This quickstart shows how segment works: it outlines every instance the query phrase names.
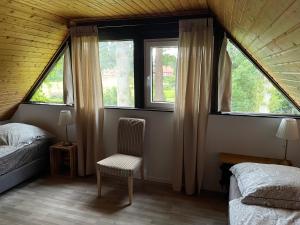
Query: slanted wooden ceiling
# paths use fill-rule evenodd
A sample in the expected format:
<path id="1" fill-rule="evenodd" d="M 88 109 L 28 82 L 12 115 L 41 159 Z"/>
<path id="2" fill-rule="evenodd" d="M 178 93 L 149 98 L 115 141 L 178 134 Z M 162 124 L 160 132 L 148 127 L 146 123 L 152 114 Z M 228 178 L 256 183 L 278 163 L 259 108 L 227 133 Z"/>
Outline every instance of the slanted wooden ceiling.
<path id="1" fill-rule="evenodd" d="M 94 18 L 105 19 L 153 16 L 175 15 L 184 14 L 188 11 L 203 9 L 207 8 L 206 0 L 1 0 L 0 3 L 0 111 L 0 120 L 8 119 L 34 83 L 54 54 L 64 39 L 67 33 L 67 25 L 70 20 L 84 18 Z"/>
<path id="2" fill-rule="evenodd" d="M 209 7 L 214 13 L 225 27 L 235 38 L 253 57 L 295 101 L 300 106 L 300 0 L 246 0 L 208 0 Z"/>
<path id="3" fill-rule="evenodd" d="M 67 34 L 67 25 L 71 20 L 88 18 L 107 19 L 158 16 L 169 16 L 196 13 L 200 10 L 210 9 L 217 16 L 219 20 L 226 28 L 247 50 L 274 78 L 290 95 L 300 105 L 300 58 L 300 13 L 300 1 L 293 0 L 184 0 L 0 0 L 0 63 L 1 67 L 0 74 L 0 120 L 9 118 L 18 104 L 19 104 L 55 53 Z"/>

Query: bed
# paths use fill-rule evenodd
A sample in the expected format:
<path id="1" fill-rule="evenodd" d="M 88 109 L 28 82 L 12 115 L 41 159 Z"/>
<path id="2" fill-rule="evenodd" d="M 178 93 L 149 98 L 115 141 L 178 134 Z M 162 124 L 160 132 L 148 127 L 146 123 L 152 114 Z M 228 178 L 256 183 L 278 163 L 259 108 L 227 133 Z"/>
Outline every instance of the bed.
<path id="1" fill-rule="evenodd" d="M 294 210 L 278 208 L 268 207 L 257 205 L 251 205 L 242 203 L 242 195 L 238 185 L 237 178 L 233 175 L 230 180 L 229 197 L 229 224 L 232 225 L 295 225 L 300 224 L 300 210 Z"/>
<path id="2" fill-rule="evenodd" d="M 53 136 L 39 129 L 39 128 L 28 125 L 12 123 L 10 124 L 0 126 L 0 193 L 1 193 L 26 180 L 45 171 L 49 166 L 49 147 L 53 141 Z M 41 135 L 37 131 L 42 131 Z M 31 129 L 35 129 L 33 133 Z M 24 133 L 26 137 L 22 136 Z"/>

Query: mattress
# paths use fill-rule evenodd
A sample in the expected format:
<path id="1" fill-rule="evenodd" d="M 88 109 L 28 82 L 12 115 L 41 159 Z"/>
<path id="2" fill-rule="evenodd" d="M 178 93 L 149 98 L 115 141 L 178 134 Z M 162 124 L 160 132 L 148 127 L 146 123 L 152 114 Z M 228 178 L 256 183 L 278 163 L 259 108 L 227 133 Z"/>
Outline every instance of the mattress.
<path id="1" fill-rule="evenodd" d="M 275 208 L 270 208 L 261 206 L 251 205 L 242 204 L 241 199 L 242 197 L 236 179 L 233 175 L 230 180 L 229 211 L 229 220 L 230 225 L 300 225 L 300 210 L 291 210 Z"/>
<path id="2" fill-rule="evenodd" d="M 48 139 L 41 139 L 43 140 L 38 140 L 29 145 L 23 147 L 19 149 L 15 149 L 8 147 L 3 147 L 6 149 L 2 149 L 2 151 L 0 159 L 0 175 L 3 175 L 12 171 L 20 167 L 37 159 L 43 158 L 45 157 L 49 157 L 49 146 L 52 140 Z"/>
<path id="3" fill-rule="evenodd" d="M 231 176 L 230 179 L 229 194 L 229 201 L 242 197 L 241 193 L 238 186 L 237 179 L 236 180 L 235 176 Z"/>

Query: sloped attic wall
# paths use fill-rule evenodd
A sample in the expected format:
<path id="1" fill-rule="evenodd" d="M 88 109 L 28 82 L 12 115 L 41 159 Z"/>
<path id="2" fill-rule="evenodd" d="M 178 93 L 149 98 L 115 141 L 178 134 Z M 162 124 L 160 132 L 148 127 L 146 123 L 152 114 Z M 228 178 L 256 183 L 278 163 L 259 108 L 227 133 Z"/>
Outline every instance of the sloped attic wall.
<path id="1" fill-rule="evenodd" d="M 225 27 L 232 35 L 274 79 L 290 96 L 299 106 L 300 102 L 300 0 L 236 0 L 208 0 L 209 7 L 214 13 Z"/>
<path id="2" fill-rule="evenodd" d="M 150 16 L 177 15 L 187 11 L 203 9 L 207 8 L 206 0 L 119 0 L 1 0 L 0 3 L 0 106 L 0 120 L 8 119 L 34 83 L 54 54 L 66 36 L 68 23 L 71 19 L 86 18 L 96 18 L 101 19 Z"/>
<path id="3" fill-rule="evenodd" d="M 0 7 L 0 120 L 6 119 L 10 117 L 14 109 L 21 101 L 56 51 L 67 34 L 67 24 L 70 20 L 86 18 L 105 19 L 173 15 L 185 14 L 189 12 L 197 12 L 202 9 L 210 8 L 227 29 L 252 55 L 296 101 L 300 105 L 300 15 L 300 0 L 186 0 L 63 0 L 0 0 Z"/>
<path id="4" fill-rule="evenodd" d="M 58 47 L 63 40 L 67 32 L 66 25 L 66 19 L 27 5 L 16 1 L 1 0 L 0 3 L 0 120 L 8 119 L 14 111 L 16 107 L 24 97 L 32 85 L 56 51 Z"/>

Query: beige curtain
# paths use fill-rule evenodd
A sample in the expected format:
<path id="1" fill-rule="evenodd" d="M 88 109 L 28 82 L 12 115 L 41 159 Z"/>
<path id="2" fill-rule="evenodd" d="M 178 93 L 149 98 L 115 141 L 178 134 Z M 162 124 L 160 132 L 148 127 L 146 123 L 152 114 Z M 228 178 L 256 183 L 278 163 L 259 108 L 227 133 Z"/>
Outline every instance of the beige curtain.
<path id="1" fill-rule="evenodd" d="M 68 105 L 73 105 L 74 101 L 73 96 L 73 82 L 72 73 L 71 62 L 71 58 L 69 46 L 68 45 L 65 49 L 64 54 L 64 58 L 63 77 L 63 85 L 64 99 L 64 103 Z"/>
<path id="2" fill-rule="evenodd" d="M 232 78 L 231 74 L 232 64 L 231 59 L 226 49 L 227 49 L 227 40 L 226 36 L 225 36 L 221 47 L 219 59 L 218 70 L 218 111 L 223 112 L 230 112 L 231 110 L 231 82 Z"/>
<path id="3" fill-rule="evenodd" d="M 80 176 L 88 175 L 94 173 L 95 171 L 96 162 L 102 157 L 103 147 L 103 120 L 104 115 L 102 91 L 102 86 L 100 70 L 98 34 L 98 30 L 96 26 L 87 26 L 83 27 L 75 27 L 71 28 L 72 63 L 75 105 L 78 151 L 78 172 Z"/>
<path id="4" fill-rule="evenodd" d="M 206 129 L 207 125 L 208 115 L 210 107 L 212 72 L 213 42 L 213 23 L 212 19 L 198 19 L 194 20 L 182 20 L 179 24 L 179 41 L 177 89 L 175 105 L 175 155 L 176 153 L 173 186 L 174 190 L 180 191 L 184 182 L 185 192 L 188 194 L 193 194 L 200 191 L 203 177 L 205 156 Z"/>

